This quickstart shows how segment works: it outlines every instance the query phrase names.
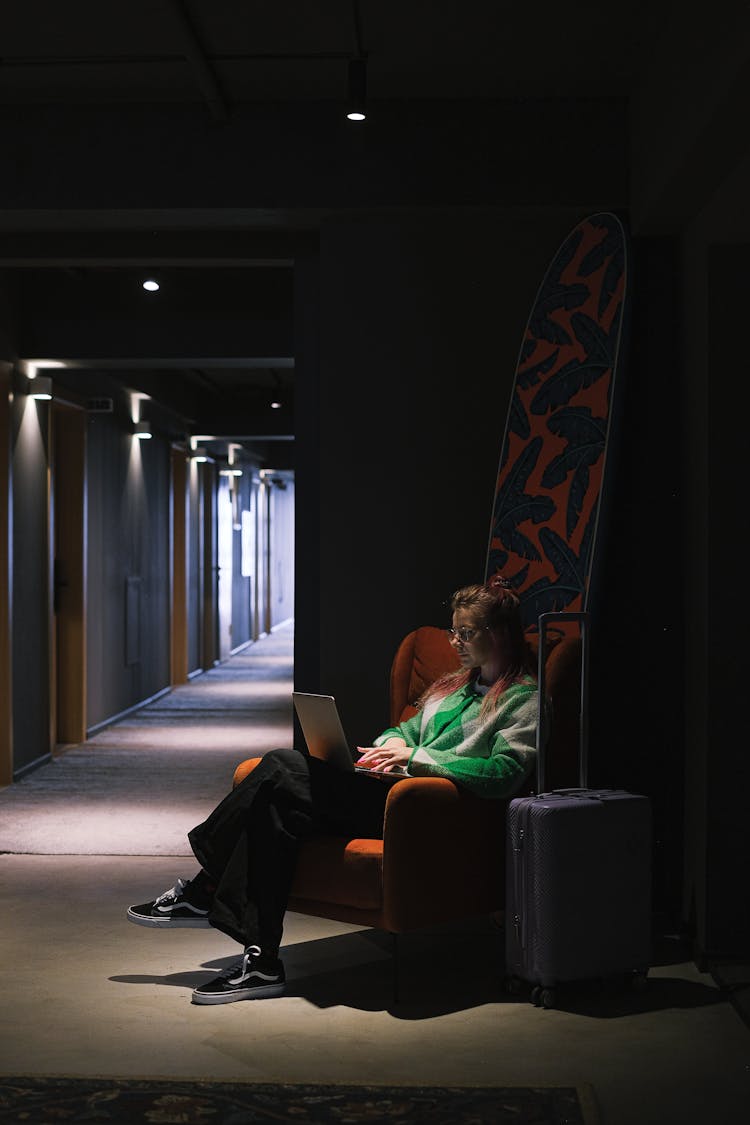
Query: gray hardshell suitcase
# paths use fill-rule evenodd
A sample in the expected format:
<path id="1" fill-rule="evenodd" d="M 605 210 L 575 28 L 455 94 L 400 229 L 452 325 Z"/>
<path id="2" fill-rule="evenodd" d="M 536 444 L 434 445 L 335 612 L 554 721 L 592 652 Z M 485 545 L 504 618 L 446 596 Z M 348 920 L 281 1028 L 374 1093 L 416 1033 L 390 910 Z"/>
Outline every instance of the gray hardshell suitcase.
<path id="1" fill-rule="evenodd" d="M 539 721 L 537 735 L 537 794 L 510 800 L 507 817 L 506 884 L 506 981 L 513 991 L 524 981 L 532 986 L 531 999 L 536 1004 L 552 1008 L 556 1001 L 555 986 L 564 982 L 624 976 L 636 987 L 644 985 L 651 958 L 651 808 L 647 797 L 612 789 L 595 790 L 587 787 L 587 750 L 589 619 L 588 613 L 543 613 L 539 619 Z M 579 767 L 579 788 L 544 791 L 546 741 L 549 716 L 544 675 L 548 625 L 554 621 L 579 621 L 582 644 Z"/>

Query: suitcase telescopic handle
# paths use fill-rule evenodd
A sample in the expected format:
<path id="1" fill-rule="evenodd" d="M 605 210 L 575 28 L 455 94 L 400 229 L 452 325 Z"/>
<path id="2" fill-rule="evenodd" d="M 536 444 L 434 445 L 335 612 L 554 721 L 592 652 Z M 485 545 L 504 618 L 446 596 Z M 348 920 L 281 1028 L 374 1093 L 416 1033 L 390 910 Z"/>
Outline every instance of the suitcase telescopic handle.
<path id="1" fill-rule="evenodd" d="M 537 794 L 544 792 L 545 782 L 548 702 L 546 684 L 547 626 L 553 622 L 576 622 L 580 625 L 581 645 L 581 675 L 579 709 L 579 786 L 587 789 L 588 769 L 588 687 L 590 614 L 585 611 L 543 612 L 538 619 L 539 640 L 538 657 L 538 693 L 539 703 L 537 733 Z"/>

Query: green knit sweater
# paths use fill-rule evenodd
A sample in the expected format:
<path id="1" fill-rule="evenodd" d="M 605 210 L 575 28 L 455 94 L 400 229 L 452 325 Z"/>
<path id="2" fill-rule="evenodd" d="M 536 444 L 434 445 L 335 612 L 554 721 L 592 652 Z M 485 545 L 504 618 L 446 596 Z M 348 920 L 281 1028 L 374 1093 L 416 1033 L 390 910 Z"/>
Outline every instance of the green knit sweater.
<path id="1" fill-rule="evenodd" d="M 408 776 L 434 776 L 450 778 L 479 796 L 494 798 L 509 798 L 519 789 L 534 767 L 536 754 L 537 690 L 535 682 L 529 677 L 522 682 L 514 684 L 500 697 L 497 708 L 480 715 L 483 697 L 471 683 L 442 698 L 428 699 L 420 711 L 400 724 L 385 731 L 374 742 L 378 747 L 392 737 L 402 737 L 408 747 L 414 747 L 408 763 Z"/>

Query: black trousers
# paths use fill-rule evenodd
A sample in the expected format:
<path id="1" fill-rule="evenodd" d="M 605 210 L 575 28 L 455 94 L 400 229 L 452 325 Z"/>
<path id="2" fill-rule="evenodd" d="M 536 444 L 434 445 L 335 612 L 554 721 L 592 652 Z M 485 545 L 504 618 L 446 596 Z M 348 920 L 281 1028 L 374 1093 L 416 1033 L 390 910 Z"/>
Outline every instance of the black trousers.
<path id="1" fill-rule="evenodd" d="M 215 884 L 213 903 L 208 916 L 210 924 L 244 945 L 258 945 L 267 954 L 276 956 L 281 942 L 284 918 L 301 841 L 316 833 L 382 839 L 384 811 L 390 784 L 366 775 L 342 771 L 291 748 L 268 751 L 252 772 L 220 802 L 204 823 L 189 831 L 188 838 L 196 858 Z"/>

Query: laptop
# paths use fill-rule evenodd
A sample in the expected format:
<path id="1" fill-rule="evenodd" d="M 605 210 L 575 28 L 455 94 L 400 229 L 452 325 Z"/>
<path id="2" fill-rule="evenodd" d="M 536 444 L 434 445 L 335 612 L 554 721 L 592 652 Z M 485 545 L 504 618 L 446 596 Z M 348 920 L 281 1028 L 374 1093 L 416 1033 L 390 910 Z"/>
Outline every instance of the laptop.
<path id="1" fill-rule="evenodd" d="M 386 772 L 357 766 L 343 729 L 334 696 L 299 692 L 293 692 L 294 705 L 310 755 L 346 771 L 364 774 L 391 781 L 404 776 L 406 771 L 399 769 Z"/>

